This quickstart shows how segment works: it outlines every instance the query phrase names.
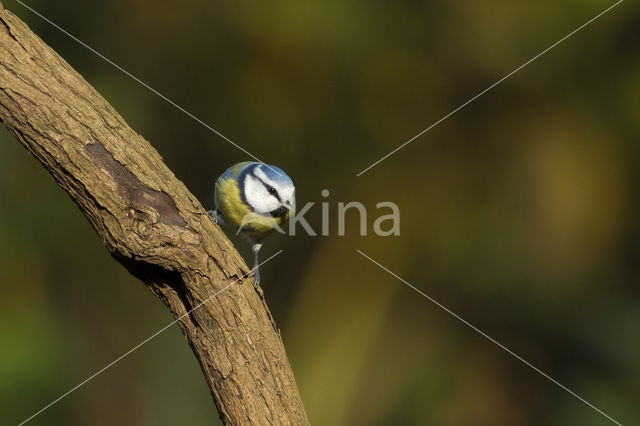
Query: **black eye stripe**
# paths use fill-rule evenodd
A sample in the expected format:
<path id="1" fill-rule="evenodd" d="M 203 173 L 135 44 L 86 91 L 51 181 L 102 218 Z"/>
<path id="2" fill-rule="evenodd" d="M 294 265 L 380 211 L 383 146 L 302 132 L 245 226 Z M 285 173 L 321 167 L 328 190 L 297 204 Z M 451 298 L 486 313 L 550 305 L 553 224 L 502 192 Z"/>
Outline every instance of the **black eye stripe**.
<path id="1" fill-rule="evenodd" d="M 250 174 L 261 183 L 262 183 L 265 188 L 269 194 L 273 196 L 280 202 L 282 202 L 280 196 L 275 188 L 268 184 L 259 176 L 255 173 L 255 169 L 259 166 L 256 163 L 256 166 L 250 168 Z"/>
<path id="2" fill-rule="evenodd" d="M 273 195 L 278 201 L 281 201 L 281 199 L 276 189 L 274 188 L 270 185 L 264 182 L 262 179 L 258 178 L 260 181 L 264 186 L 269 194 Z"/>

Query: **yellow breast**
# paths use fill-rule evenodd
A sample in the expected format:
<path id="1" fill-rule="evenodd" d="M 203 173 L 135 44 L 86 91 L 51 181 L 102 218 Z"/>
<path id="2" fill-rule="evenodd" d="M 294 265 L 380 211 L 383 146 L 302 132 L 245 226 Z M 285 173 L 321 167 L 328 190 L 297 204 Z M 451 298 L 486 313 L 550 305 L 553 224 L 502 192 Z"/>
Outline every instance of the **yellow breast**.
<path id="1" fill-rule="evenodd" d="M 221 213 L 226 224 L 237 228 L 241 225 L 244 217 L 251 212 L 249 206 L 245 204 L 241 198 L 239 189 L 236 181 L 232 179 L 224 179 L 216 182 L 215 189 L 216 207 L 220 213 Z"/>

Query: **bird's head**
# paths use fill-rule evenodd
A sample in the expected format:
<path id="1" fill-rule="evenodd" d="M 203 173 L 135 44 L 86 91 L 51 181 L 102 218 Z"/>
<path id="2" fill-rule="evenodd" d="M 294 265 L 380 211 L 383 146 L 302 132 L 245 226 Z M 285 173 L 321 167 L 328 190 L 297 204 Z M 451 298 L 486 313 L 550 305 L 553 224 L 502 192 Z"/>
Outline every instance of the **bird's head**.
<path id="1" fill-rule="evenodd" d="M 261 215 L 276 218 L 281 218 L 287 215 L 295 209 L 295 188 L 291 179 L 280 169 L 274 166 L 258 163 L 254 163 L 245 169 L 240 177 L 238 182 L 243 200 L 253 211 Z"/>

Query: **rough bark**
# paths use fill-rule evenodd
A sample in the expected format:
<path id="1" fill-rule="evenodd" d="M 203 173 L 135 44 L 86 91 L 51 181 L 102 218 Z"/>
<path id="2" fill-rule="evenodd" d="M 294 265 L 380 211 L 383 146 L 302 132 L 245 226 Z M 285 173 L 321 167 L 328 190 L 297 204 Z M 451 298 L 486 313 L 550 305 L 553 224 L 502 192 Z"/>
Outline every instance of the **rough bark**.
<path id="1" fill-rule="evenodd" d="M 69 65 L 40 39 L 17 17 L 3 8 L 0 2 L 0 119 L 33 156 L 38 159 L 83 212 L 113 257 L 150 288 L 178 318 L 247 272 L 248 268 L 233 246 L 217 226 L 213 224 L 198 201 L 164 164 L 159 154 L 146 140 L 131 129 L 117 112 Z M 253 279 L 243 279 L 178 322 L 199 362 L 222 420 L 227 424 L 308 424 L 307 418 L 281 339 L 260 292 L 253 289 Z"/>

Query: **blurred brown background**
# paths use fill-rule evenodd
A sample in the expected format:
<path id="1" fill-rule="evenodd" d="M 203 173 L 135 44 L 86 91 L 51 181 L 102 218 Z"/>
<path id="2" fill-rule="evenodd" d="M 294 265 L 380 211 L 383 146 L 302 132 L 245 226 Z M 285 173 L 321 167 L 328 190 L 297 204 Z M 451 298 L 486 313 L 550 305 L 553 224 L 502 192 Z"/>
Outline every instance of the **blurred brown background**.
<path id="1" fill-rule="evenodd" d="M 370 232 L 377 201 L 394 200 L 401 208 L 401 237 L 359 237 L 356 216 L 350 216 L 347 237 L 274 236 L 264 244 L 263 259 L 282 248 L 286 252 L 263 267 L 263 286 L 282 335 L 313 425 L 605 425 L 608 420 L 429 302 L 355 252 L 359 248 L 621 422 L 628 425 L 640 420 L 640 291 L 638 287 L 638 137 L 640 133 L 640 6 L 629 0 L 361 177 L 357 173 L 613 3 L 600 0 L 515 2 L 505 0 L 471 1 L 316 1 L 233 2 L 142 0 L 78 1 L 28 0 L 28 4 L 265 161 L 281 166 L 296 182 L 298 203 L 321 202 L 320 190 L 329 188 L 334 235 L 337 201 L 362 201 L 369 209 Z M 172 320 L 163 305 L 108 255 L 79 211 L 39 164 L 1 127 L 0 152 L 0 424 L 17 424 Z M 32 425 L 200 425 L 217 423 L 217 415 L 197 362 L 175 326 L 32 421 Z M 213 203 L 213 180 L 229 166 L 248 157 L 11 0 L 5 4 L 90 81 L 138 132 L 150 140 L 174 171 L 209 209 Z M 320 209 L 318 204 L 307 217 L 320 230 Z M 249 259 L 247 244 L 237 239 L 241 252 Z"/>

